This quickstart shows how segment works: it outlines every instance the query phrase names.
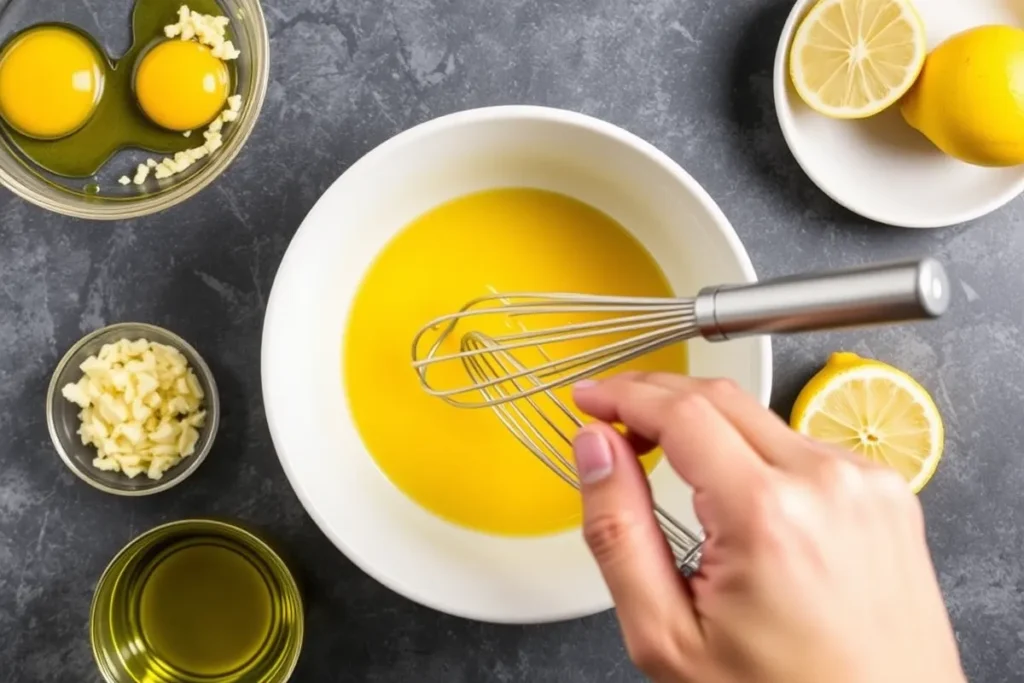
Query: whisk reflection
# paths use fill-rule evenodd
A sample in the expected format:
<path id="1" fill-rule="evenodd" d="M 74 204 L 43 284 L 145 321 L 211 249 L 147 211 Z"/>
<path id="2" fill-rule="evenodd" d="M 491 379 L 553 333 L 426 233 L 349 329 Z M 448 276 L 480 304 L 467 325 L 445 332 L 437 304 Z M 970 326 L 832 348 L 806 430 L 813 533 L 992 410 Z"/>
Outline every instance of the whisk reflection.
<path id="1" fill-rule="evenodd" d="M 464 335 L 461 345 L 463 365 L 485 400 L 512 435 L 561 479 L 574 488 L 579 489 L 578 474 L 571 458 L 572 437 L 583 424 L 564 402 L 549 389 L 509 351 L 509 346 L 500 346 L 496 340 L 477 331 Z M 655 504 L 655 515 L 678 565 L 685 570 L 695 571 L 699 562 L 702 538 L 690 530 L 659 505 Z"/>

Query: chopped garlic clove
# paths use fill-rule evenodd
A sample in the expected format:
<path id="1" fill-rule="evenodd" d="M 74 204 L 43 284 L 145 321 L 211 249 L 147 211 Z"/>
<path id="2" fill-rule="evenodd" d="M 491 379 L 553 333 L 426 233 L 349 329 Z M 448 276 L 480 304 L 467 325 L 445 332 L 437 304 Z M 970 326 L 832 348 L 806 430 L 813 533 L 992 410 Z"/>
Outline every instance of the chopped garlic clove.
<path id="1" fill-rule="evenodd" d="M 168 443 L 174 440 L 176 436 L 175 431 L 170 422 L 165 420 L 159 424 L 157 428 L 149 435 L 150 440 L 156 443 Z"/>
<path id="2" fill-rule="evenodd" d="M 120 465 L 116 460 L 102 457 L 97 457 L 92 462 L 93 466 L 102 471 L 120 471 Z"/>
<path id="3" fill-rule="evenodd" d="M 141 397 L 147 397 L 157 390 L 159 386 L 159 382 L 153 375 L 148 372 L 140 372 L 136 375 L 137 389 L 137 394 Z M 150 407 L 156 407 L 151 405 Z"/>
<path id="4" fill-rule="evenodd" d="M 120 425 L 122 435 L 133 445 L 138 445 L 143 439 L 143 429 L 141 424 L 137 422 L 131 422 Z"/>
<path id="5" fill-rule="evenodd" d="M 89 422 L 91 433 L 102 439 L 108 439 L 111 435 L 111 431 L 105 423 L 97 417 L 92 417 Z"/>
<path id="6" fill-rule="evenodd" d="M 192 395 L 201 400 L 205 397 L 205 393 L 194 372 L 189 371 L 186 376 L 186 379 L 189 391 Z"/>
<path id="7" fill-rule="evenodd" d="M 150 464 L 147 473 L 147 477 L 152 480 L 158 480 L 162 478 L 165 470 L 162 466 L 162 459 L 154 459 Z"/>
<path id="8" fill-rule="evenodd" d="M 136 397 L 131 406 L 132 419 L 137 423 L 144 424 L 152 414 L 152 409 L 143 403 L 142 397 Z"/>
<path id="9" fill-rule="evenodd" d="M 146 468 L 141 466 L 122 466 L 122 472 L 130 478 L 133 478 L 140 474 L 146 470 Z"/>
<path id="10" fill-rule="evenodd" d="M 179 437 L 177 447 L 180 454 L 185 457 L 190 456 L 194 453 L 199 434 L 195 428 L 185 425 Z"/>
<path id="11" fill-rule="evenodd" d="M 89 397 L 78 384 L 74 383 L 66 384 L 62 389 L 62 394 L 64 398 L 74 403 L 83 408 L 88 407 L 91 402 Z"/>
<path id="12" fill-rule="evenodd" d="M 100 417 L 110 424 L 117 424 L 126 421 L 129 416 L 128 409 L 123 400 L 110 394 L 102 394 L 99 399 L 99 406 Z"/>
<path id="13" fill-rule="evenodd" d="M 144 184 L 150 173 L 150 168 L 145 164 L 139 164 L 132 182 L 136 185 L 140 185 Z"/>
<path id="14" fill-rule="evenodd" d="M 142 464 L 142 458 L 137 455 L 126 455 L 118 459 L 122 467 L 133 467 L 138 466 Z"/>
<path id="15" fill-rule="evenodd" d="M 110 376 L 110 380 L 116 390 L 124 391 L 129 386 L 130 382 L 131 374 L 123 369 L 116 369 L 111 371 Z"/>
<path id="16" fill-rule="evenodd" d="M 101 359 L 93 356 L 91 356 L 80 364 L 80 368 L 87 376 L 94 377 L 105 375 L 109 370 L 109 365 Z"/>
<path id="17" fill-rule="evenodd" d="M 154 457 L 160 456 L 164 457 L 177 455 L 180 452 L 177 447 L 173 442 L 172 444 L 158 444 L 152 447 L 151 452 Z"/>
<path id="18" fill-rule="evenodd" d="M 187 401 L 181 396 L 176 396 L 168 403 L 167 407 L 168 413 L 175 414 L 185 415 L 191 412 Z"/>

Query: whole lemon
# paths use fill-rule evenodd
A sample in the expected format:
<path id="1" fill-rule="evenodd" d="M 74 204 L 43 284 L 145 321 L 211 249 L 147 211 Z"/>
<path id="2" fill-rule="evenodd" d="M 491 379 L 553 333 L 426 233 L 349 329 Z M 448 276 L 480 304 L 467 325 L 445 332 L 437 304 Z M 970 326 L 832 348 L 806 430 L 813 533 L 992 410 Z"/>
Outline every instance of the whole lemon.
<path id="1" fill-rule="evenodd" d="M 904 119 L 946 153 L 965 162 L 982 166 L 998 167 L 1024 164 L 1024 31 L 1010 26 L 981 26 L 951 37 L 932 51 L 928 56 L 918 80 L 902 101 L 901 108 Z"/>

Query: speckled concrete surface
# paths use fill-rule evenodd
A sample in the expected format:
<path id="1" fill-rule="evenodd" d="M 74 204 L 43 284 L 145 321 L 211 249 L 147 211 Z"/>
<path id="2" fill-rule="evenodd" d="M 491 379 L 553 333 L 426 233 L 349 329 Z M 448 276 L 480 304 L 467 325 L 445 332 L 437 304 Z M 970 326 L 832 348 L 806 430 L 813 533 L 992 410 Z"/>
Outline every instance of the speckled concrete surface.
<path id="1" fill-rule="evenodd" d="M 612 615 L 548 627 L 512 628 L 470 623 L 430 612 L 395 596 L 355 569 L 313 526 L 286 482 L 270 444 L 260 398 L 259 351 L 262 314 L 277 264 L 299 222 L 326 186 L 363 153 L 411 124 L 459 109 L 497 103 L 536 103 L 583 111 L 624 126 L 659 146 L 701 181 L 735 224 L 762 275 L 928 252 L 947 261 L 955 283 L 954 312 L 938 324 L 778 340 L 775 407 L 785 413 L 799 387 L 833 348 L 848 347 L 903 365 L 933 390 L 950 428 L 946 460 L 923 497 L 936 564 L 971 680 L 980 683 L 1018 682 L 1024 674 L 1024 419 L 1024 364 L 1020 361 L 1024 243 L 1020 201 L 970 226 L 921 233 L 871 226 L 835 205 L 805 178 L 789 155 L 773 116 L 770 69 L 777 37 L 791 2 L 769 0 L 274 0 L 264 3 L 272 37 L 273 70 L 267 103 L 256 132 L 240 158 L 218 183 L 184 206 L 145 220 L 99 225 L 49 215 L 2 192 L 0 208 L 0 681 L 23 682 L 97 681 L 85 630 L 92 585 L 111 556 L 134 535 L 158 523 L 191 515 L 226 515 L 246 520 L 270 530 L 297 559 L 308 594 L 308 640 L 294 681 L 583 682 L 640 680 L 626 660 Z M 215 451 L 189 483 L 152 499 L 122 500 L 97 492 L 73 478 L 54 453 L 45 430 L 43 403 L 46 382 L 60 355 L 85 331 L 118 320 L 144 320 L 170 327 L 192 341 L 207 358 L 220 381 L 225 414 Z M 99 25 L 122 27 L 128 2 L 53 2 Z"/>

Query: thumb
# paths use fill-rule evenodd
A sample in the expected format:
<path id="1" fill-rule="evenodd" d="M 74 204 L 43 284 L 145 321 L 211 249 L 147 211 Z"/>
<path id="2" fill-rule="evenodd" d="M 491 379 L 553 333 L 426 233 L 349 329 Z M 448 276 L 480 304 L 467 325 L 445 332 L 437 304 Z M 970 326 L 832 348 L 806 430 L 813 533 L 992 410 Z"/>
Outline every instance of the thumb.
<path id="1" fill-rule="evenodd" d="M 673 557 L 654 515 L 651 493 L 645 474 L 632 447 L 622 435 L 608 424 L 591 422 L 578 432 L 573 444 L 583 500 L 584 535 L 614 600 L 627 644 L 632 652 L 649 648 L 650 644 L 663 642 L 666 632 L 675 632 L 693 642 L 699 632 L 688 589 L 676 567 Z"/>

